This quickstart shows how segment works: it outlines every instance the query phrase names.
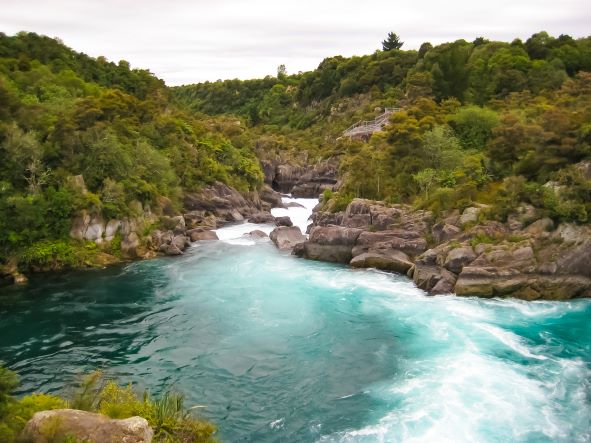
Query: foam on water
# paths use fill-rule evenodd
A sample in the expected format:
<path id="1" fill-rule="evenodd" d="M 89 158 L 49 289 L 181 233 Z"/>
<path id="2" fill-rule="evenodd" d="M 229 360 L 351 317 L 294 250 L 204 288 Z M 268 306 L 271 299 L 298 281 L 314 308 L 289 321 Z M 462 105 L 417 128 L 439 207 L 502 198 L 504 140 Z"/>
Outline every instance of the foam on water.
<path id="1" fill-rule="evenodd" d="M 101 367 L 122 380 L 131 380 L 156 392 L 172 384 L 187 395 L 188 404 L 208 405 L 200 411 L 219 425 L 222 441 L 281 442 L 591 442 L 591 304 L 588 299 L 565 302 L 533 302 L 426 295 L 405 277 L 372 270 L 359 270 L 337 265 L 298 259 L 279 253 L 269 241 L 255 241 L 243 235 L 255 229 L 271 232 L 273 226 L 244 223 L 217 229 L 221 242 L 199 242 L 180 258 L 164 258 L 96 272 L 41 279 L 26 287 L 11 287 L 0 301 L 0 358 L 22 375 L 23 392 L 58 391 L 71 384 L 76 374 Z M 274 215 L 288 214 L 304 232 L 313 201 L 303 202 L 308 209 L 290 208 Z"/>

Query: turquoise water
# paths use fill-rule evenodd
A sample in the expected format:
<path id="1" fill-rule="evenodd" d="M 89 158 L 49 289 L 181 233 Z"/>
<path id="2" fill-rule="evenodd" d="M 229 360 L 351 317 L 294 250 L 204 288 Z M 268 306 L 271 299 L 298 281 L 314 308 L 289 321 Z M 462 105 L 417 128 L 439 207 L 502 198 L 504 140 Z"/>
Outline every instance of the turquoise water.
<path id="1" fill-rule="evenodd" d="M 229 442 L 591 442 L 591 304 L 587 299 L 561 303 L 471 299 L 449 296 L 427 297 L 404 277 L 293 258 L 280 253 L 268 242 L 231 241 L 198 244 L 180 258 L 146 261 L 101 271 L 38 278 L 26 286 L 0 290 L 0 358 L 23 377 L 22 394 L 39 390 L 57 392 L 69 387 L 76 374 L 100 368 L 121 380 L 129 380 L 154 391 L 173 385 L 187 394 L 188 403 L 208 406 L 200 411 L 220 426 L 220 439 Z"/>

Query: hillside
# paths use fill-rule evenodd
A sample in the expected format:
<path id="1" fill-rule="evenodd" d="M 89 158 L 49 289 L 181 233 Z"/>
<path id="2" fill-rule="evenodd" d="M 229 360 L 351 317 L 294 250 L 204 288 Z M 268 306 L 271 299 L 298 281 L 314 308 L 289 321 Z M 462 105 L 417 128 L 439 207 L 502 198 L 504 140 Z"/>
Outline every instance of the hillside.
<path id="1" fill-rule="evenodd" d="M 55 260 L 73 264 L 86 249 L 68 238 L 73 218 L 81 209 L 109 220 L 137 216 L 144 208 L 157 212 L 163 204 L 179 212 L 185 191 L 196 191 L 216 181 L 226 183 L 243 192 L 255 189 L 262 184 L 262 171 L 251 148 L 246 129 L 233 119 L 215 118 L 183 112 L 171 102 L 165 84 L 146 70 L 131 70 L 127 62 L 111 63 L 101 57 L 94 59 L 69 49 L 56 40 L 30 33 L 22 33 L 11 37 L 0 33 L 0 155 L 3 160 L 0 165 L 0 264 L 16 257 L 23 267 Z"/>
<path id="2" fill-rule="evenodd" d="M 172 88 L 174 100 L 192 110 L 218 115 L 233 114 L 246 118 L 254 131 L 281 144 L 287 153 L 294 151 L 293 143 L 316 159 L 339 156 L 342 185 L 336 198 L 341 209 L 354 197 L 409 203 L 438 212 L 455 208 L 463 209 L 475 201 L 492 204 L 490 217 L 503 220 L 510 206 L 518 200 L 533 204 L 558 221 L 590 222 L 591 200 L 589 177 L 591 101 L 591 38 L 574 39 L 564 34 L 556 38 L 540 31 L 524 42 L 518 39 L 510 43 L 477 39 L 471 43 L 461 40 L 436 46 L 424 42 L 419 51 L 383 50 L 367 56 L 347 58 L 338 56 L 325 59 L 315 71 L 289 76 L 279 71 L 277 78 L 245 81 L 231 80 Z M 401 107 L 402 111 L 394 114 L 388 127 L 365 143 L 340 138 L 343 130 L 355 121 L 371 119 L 385 107 Z"/>

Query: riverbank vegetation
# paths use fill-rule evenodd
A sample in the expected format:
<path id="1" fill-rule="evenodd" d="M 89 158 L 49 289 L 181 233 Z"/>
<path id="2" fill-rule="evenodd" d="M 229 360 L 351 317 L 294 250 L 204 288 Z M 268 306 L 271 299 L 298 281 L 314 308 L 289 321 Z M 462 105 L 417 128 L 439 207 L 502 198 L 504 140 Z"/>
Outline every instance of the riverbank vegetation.
<path id="1" fill-rule="evenodd" d="M 0 365 L 0 443 L 14 442 L 26 424 L 36 412 L 57 409 L 69 408 L 100 413 L 114 419 L 121 419 L 137 416 L 145 418 L 154 431 L 154 441 L 172 443 L 213 443 L 216 427 L 207 421 L 196 418 L 185 406 L 183 395 L 173 392 L 167 392 L 156 398 L 147 391 L 139 396 L 131 385 L 121 386 L 112 380 L 107 380 L 101 372 L 95 372 L 81 379 L 77 387 L 62 397 L 50 394 L 31 394 L 18 399 L 11 394 L 19 386 L 19 380 L 16 374 Z"/>
<path id="2" fill-rule="evenodd" d="M 112 63 L 101 57 L 95 59 L 71 50 L 56 40 L 30 33 L 20 33 L 15 36 L 0 35 L 0 232 L 0 265 L 12 256 L 26 267 L 28 259 L 43 255 L 40 260 L 64 259 L 64 263 L 84 260 L 85 246 L 69 241 L 72 218 L 77 211 L 85 209 L 109 219 L 132 216 L 137 203 L 155 210 L 163 199 L 174 208 L 180 208 L 184 190 L 194 190 L 219 180 L 245 192 L 260 187 L 263 174 L 240 121 L 189 114 L 180 110 L 170 102 L 168 88 L 147 70 L 130 69 L 128 62 Z"/>

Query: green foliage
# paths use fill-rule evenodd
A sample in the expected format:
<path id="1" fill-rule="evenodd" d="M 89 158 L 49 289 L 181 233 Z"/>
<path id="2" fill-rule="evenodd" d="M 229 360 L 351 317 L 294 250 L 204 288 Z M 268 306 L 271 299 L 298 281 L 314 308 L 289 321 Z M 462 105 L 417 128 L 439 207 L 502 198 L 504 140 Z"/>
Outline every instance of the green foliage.
<path id="1" fill-rule="evenodd" d="M 217 429 L 213 424 L 195 417 L 185 406 L 184 398 L 180 393 L 168 392 L 159 397 L 153 397 L 146 391 L 143 396 L 138 396 L 129 385 L 123 388 L 113 381 L 105 382 L 103 375 L 99 370 L 81 378 L 69 402 L 57 396 L 38 393 L 26 396 L 19 400 L 9 395 L 18 385 L 18 378 L 15 373 L 0 365 L 0 443 L 13 443 L 26 424 L 36 412 L 55 409 L 70 408 L 102 413 L 112 418 L 121 419 L 137 416 L 144 417 L 154 430 L 154 442 L 173 443 L 215 443 L 214 435 Z M 51 435 L 53 430 L 48 429 L 46 434 Z M 74 439 L 66 439 L 65 442 L 70 441 L 74 442 Z"/>
<path id="2" fill-rule="evenodd" d="M 22 267 L 26 269 L 30 268 L 51 269 L 75 268 L 81 266 L 90 254 L 89 248 L 82 248 L 67 240 L 46 240 L 37 242 L 23 248 L 18 257 Z"/>
<path id="3" fill-rule="evenodd" d="M 403 42 L 400 41 L 400 39 L 397 34 L 393 33 L 394 32 L 389 32 L 387 37 L 382 43 L 382 47 L 384 51 L 397 50 L 398 50 L 403 46 Z"/>
<path id="4" fill-rule="evenodd" d="M 461 108 L 449 117 L 449 122 L 458 136 L 464 149 L 472 149 L 483 150 L 492 135 L 492 129 L 499 124 L 499 117 L 493 110 L 476 106 L 467 106 Z"/>
<path id="5" fill-rule="evenodd" d="M 161 195 L 177 206 L 184 190 L 195 190 L 217 180 L 227 183 L 245 192 L 261 187 L 263 175 L 245 128 L 230 125 L 222 119 L 216 120 L 182 111 L 168 100 L 168 91 L 163 83 L 147 71 L 131 70 L 125 61 L 114 64 L 101 57 L 94 59 L 71 50 L 56 40 L 30 33 L 20 33 L 14 36 L 0 35 L 0 154 L 0 254 L 4 257 L 20 250 L 26 265 L 59 262 L 69 266 L 82 259 L 71 256 L 72 248 L 66 244 L 73 216 L 79 209 L 87 209 L 108 219 L 133 215 L 129 208 L 136 201 L 154 207 Z M 280 84 L 270 93 L 265 105 L 270 113 L 285 105 L 290 93 Z M 84 185 L 71 179 L 82 175 Z"/>
<path id="6" fill-rule="evenodd" d="M 145 418 L 154 430 L 154 437 L 156 442 L 193 442 L 197 443 L 214 442 L 213 435 L 216 431 L 216 427 L 209 422 L 196 418 L 184 407 L 184 398 L 180 393 L 166 392 L 161 397 L 155 398 L 146 391 L 142 398 L 138 397 L 131 386 L 122 387 L 111 380 L 100 390 L 97 411 L 110 417 L 120 419 L 138 415 Z"/>
<path id="7" fill-rule="evenodd" d="M 101 371 L 95 371 L 80 378 L 71 398 L 70 403 L 71 408 L 87 411 L 94 411 L 99 407 L 101 396 L 101 392 L 104 386 L 105 386 L 104 375 Z"/>

